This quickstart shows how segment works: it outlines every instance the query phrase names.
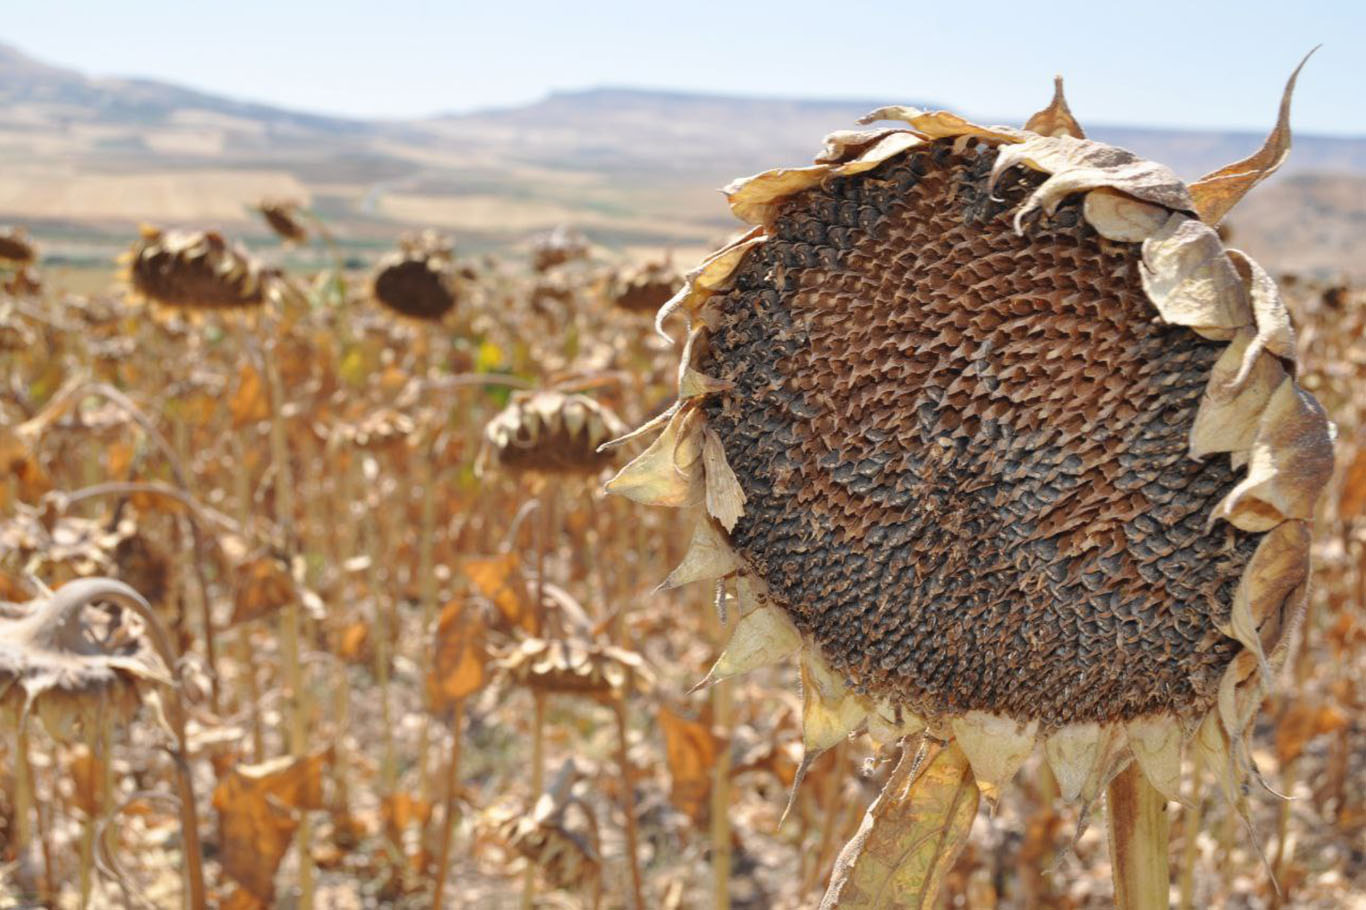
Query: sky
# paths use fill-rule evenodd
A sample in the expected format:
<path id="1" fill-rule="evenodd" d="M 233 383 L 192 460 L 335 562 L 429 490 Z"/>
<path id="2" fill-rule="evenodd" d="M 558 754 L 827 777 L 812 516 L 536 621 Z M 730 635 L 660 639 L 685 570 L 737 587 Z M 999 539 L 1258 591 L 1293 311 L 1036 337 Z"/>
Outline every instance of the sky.
<path id="1" fill-rule="evenodd" d="M 866 99 L 889 103 L 925 99 L 969 115 L 1017 121 L 1046 103 L 1054 73 L 1064 74 L 1072 110 L 1085 123 L 1266 130 L 1272 123 L 1283 82 L 1303 54 L 1322 43 L 1299 80 L 1292 124 L 1298 132 L 1366 136 L 1366 0 L 1243 0 L 1237 4 L 1198 0 L 1008 2 L 965 0 L 879 2 L 794 0 L 784 3 L 518 0 L 375 4 L 374 0 L 235 0 L 231 3 L 84 0 L 17 3 L 0 20 L 0 39 L 42 60 L 99 75 L 151 77 L 246 100 L 343 116 L 400 118 L 522 104 L 556 91 L 611 85 L 763 96 Z"/>

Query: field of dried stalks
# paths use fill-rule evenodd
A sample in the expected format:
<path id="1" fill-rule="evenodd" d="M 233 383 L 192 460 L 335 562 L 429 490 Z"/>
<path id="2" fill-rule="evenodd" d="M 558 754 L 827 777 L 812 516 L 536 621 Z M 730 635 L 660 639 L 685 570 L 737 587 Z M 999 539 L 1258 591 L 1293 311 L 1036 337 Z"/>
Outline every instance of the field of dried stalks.
<path id="1" fill-rule="evenodd" d="M 677 357 L 653 332 L 648 312 L 670 294 L 672 273 L 620 274 L 559 238 L 537 261 L 461 260 L 425 240 L 456 302 L 440 319 L 412 320 L 378 304 L 363 272 L 274 275 L 261 303 L 235 308 L 172 307 L 126 290 L 80 297 L 15 278 L 0 303 L 0 729 L 0 906 L 177 906 L 197 892 L 216 907 L 662 907 L 814 907 L 835 859 L 892 766 L 859 735 L 826 752 L 811 768 L 780 824 L 801 755 L 796 669 L 772 668 L 695 692 L 724 635 L 707 586 L 655 590 L 686 549 L 681 522 L 601 492 L 612 463 L 587 450 L 615 421 L 634 426 L 671 403 Z M 1248 831 L 1209 779 L 1172 812 L 1173 903 L 1184 907 L 1366 907 L 1366 396 L 1366 293 L 1293 281 L 1285 289 L 1299 321 L 1303 379 L 1338 423 L 1338 473 L 1320 510 L 1311 611 L 1255 731 L 1252 751 L 1268 787 L 1251 793 L 1256 826 Z M 945 907 L 1108 907 L 1113 901 L 1102 824 L 1083 830 L 1040 762 L 975 820 L 971 841 L 949 875 Z M 47 631 L 14 620 L 60 600 L 63 584 L 88 575 L 121 579 L 152 606 L 146 617 L 126 594 L 68 608 Z M 149 645 L 159 627 L 169 639 L 169 665 Z M 592 401 L 525 393 L 550 389 Z"/>

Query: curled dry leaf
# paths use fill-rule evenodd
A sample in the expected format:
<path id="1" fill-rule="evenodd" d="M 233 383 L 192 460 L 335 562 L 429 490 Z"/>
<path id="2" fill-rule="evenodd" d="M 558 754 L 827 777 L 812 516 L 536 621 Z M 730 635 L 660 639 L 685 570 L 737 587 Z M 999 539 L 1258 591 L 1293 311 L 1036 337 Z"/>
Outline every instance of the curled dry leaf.
<path id="1" fill-rule="evenodd" d="M 841 851 L 820 910 L 908 910 L 932 905 L 944 878 L 967 839 L 980 798 L 966 755 L 952 742 L 919 767 L 915 745 L 904 747 L 900 760 L 883 789 L 865 815 L 858 832 Z"/>

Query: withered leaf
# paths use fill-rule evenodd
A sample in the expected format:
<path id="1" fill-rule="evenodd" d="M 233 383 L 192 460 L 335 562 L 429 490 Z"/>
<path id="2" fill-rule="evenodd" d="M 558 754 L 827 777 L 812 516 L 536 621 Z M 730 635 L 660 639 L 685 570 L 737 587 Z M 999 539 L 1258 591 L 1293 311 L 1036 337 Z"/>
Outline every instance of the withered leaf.
<path id="1" fill-rule="evenodd" d="M 906 748 L 882 791 L 867 812 L 858 831 L 838 857 L 820 910 L 836 910 L 921 908 L 933 906 L 945 876 L 968 837 L 980 797 L 965 754 L 953 743 L 939 750 L 913 779 L 916 748 Z"/>
<path id="2" fill-rule="evenodd" d="M 700 826 L 707 816 L 708 805 L 713 779 L 712 770 L 725 741 L 714 734 L 708 724 L 688 719 L 662 706 L 657 717 L 664 735 L 666 759 L 670 774 L 670 802 Z"/>
<path id="3" fill-rule="evenodd" d="M 237 583 L 234 599 L 234 608 L 231 621 L 234 625 L 269 615 L 296 600 L 296 589 L 291 575 L 282 560 L 270 555 L 263 555 L 252 559 L 240 566 L 237 571 Z"/>
<path id="4" fill-rule="evenodd" d="M 239 374 L 237 385 L 229 401 L 229 409 L 233 419 L 233 427 L 239 428 L 251 423 L 269 418 L 271 413 L 270 404 L 260 372 L 250 365 L 244 365 Z"/>
<path id="5" fill-rule="evenodd" d="M 480 594 L 492 602 L 508 625 L 533 634 L 537 631 L 538 619 L 534 604 L 521 573 L 521 560 L 514 552 L 492 557 L 466 560 L 462 569 Z"/>
<path id="6" fill-rule="evenodd" d="M 438 622 L 432 666 L 427 681 L 427 692 L 430 703 L 435 711 L 445 711 L 462 699 L 482 689 L 488 681 L 487 665 L 490 659 L 486 647 L 486 629 L 477 611 L 465 601 L 452 601 L 443 608 Z"/>
<path id="7" fill-rule="evenodd" d="M 254 765 L 240 765 L 222 777 L 213 794 L 213 805 L 219 816 L 219 831 L 223 869 L 248 892 L 263 901 L 270 902 L 274 895 L 274 876 L 299 824 L 298 811 L 322 808 L 323 771 L 333 758 L 330 749 L 301 758 L 284 757 Z"/>

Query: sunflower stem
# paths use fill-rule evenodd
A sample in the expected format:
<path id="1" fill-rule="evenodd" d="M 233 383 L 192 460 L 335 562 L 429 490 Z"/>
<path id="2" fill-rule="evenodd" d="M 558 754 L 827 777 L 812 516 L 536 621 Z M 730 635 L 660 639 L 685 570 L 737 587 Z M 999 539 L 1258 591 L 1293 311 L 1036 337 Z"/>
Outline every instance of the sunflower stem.
<path id="1" fill-rule="evenodd" d="M 1117 910 L 1160 910 L 1169 906 L 1168 822 L 1164 797 L 1150 784 L 1136 762 L 1132 762 L 1109 786 L 1107 791 L 1109 840 Z"/>
<path id="2" fill-rule="evenodd" d="M 714 905 L 715 910 L 730 910 L 730 882 L 732 862 L 729 809 L 731 800 L 730 787 L 731 758 L 730 741 L 732 718 L 733 679 L 727 678 L 713 686 L 714 699 L 713 706 L 714 727 L 724 731 L 725 737 L 716 761 L 712 786 L 711 827 Z"/>
<path id="3" fill-rule="evenodd" d="M 459 770 L 461 754 L 461 730 L 464 713 L 464 702 L 462 698 L 455 702 L 450 711 L 450 728 L 452 740 L 446 770 L 444 810 L 432 905 L 435 910 L 441 910 L 449 868 L 456 821 L 455 817 L 459 788 Z"/>

